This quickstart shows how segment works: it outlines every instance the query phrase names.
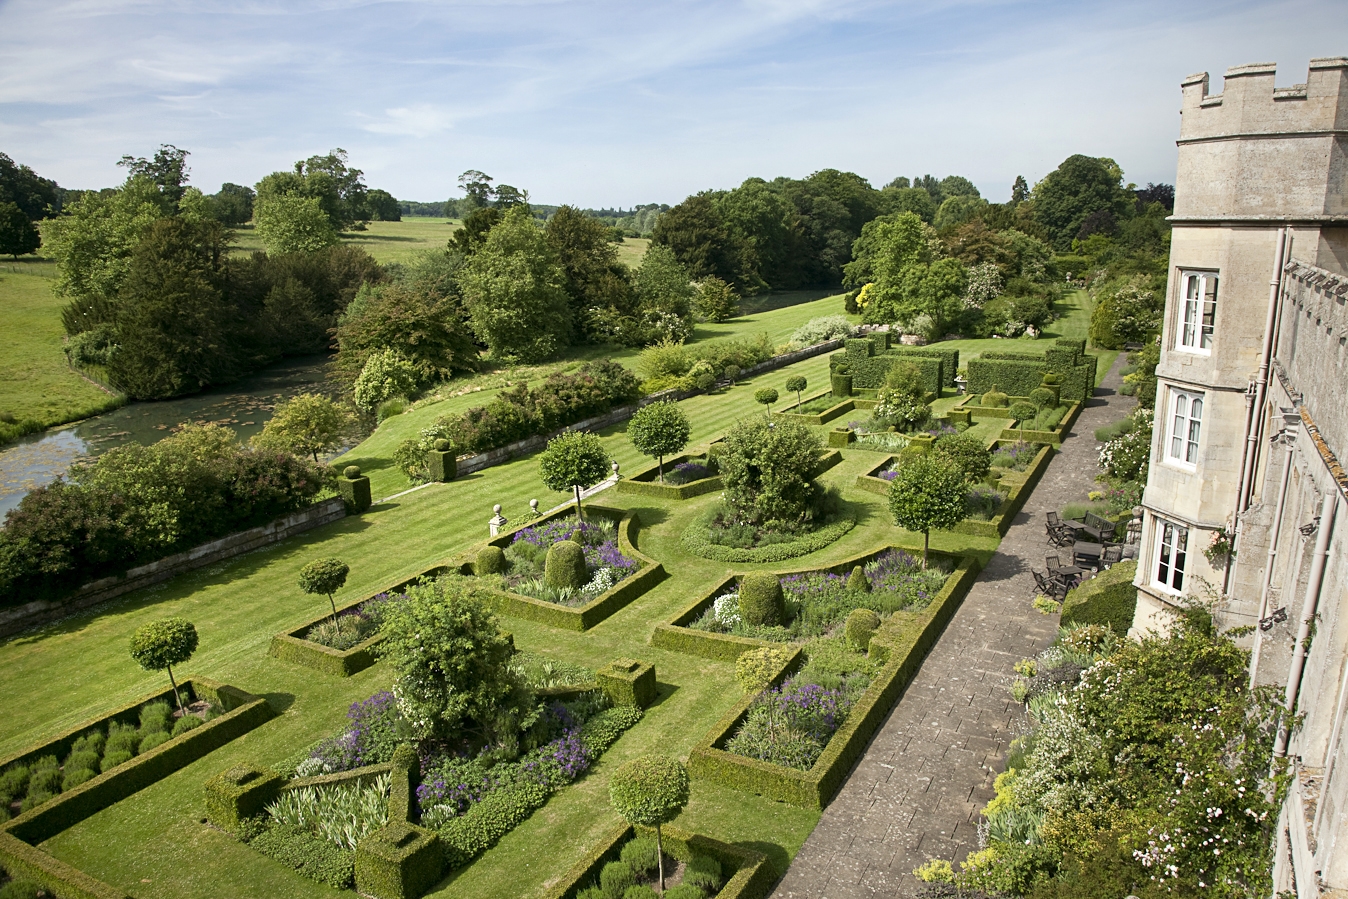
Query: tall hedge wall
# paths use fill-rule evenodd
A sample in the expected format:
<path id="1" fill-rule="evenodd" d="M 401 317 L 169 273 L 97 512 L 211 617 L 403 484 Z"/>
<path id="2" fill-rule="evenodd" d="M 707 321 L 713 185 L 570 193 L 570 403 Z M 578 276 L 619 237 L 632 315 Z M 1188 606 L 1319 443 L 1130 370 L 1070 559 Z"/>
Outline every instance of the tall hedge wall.
<path id="1" fill-rule="evenodd" d="M 1097 371 L 1097 357 L 1083 354 L 1077 349 L 1076 342 L 1068 341 L 1068 346 L 1056 344 L 1040 355 L 1018 352 L 989 352 L 968 362 L 968 393 L 981 395 L 993 387 L 1012 396 L 1028 396 L 1030 392 L 1040 386 L 1044 374 L 1052 370 L 1062 375 L 1061 397 L 1063 401 L 1084 401 L 1093 394 Z"/>
<path id="2" fill-rule="evenodd" d="M 911 362 L 917 366 L 921 374 L 924 389 L 938 394 L 947 377 L 941 357 L 911 353 L 900 354 L 897 350 L 893 350 L 877 356 L 863 356 L 846 353 L 835 354 L 830 357 L 831 372 L 841 364 L 848 364 L 853 389 L 875 389 L 882 386 L 890 369 L 900 362 Z"/>

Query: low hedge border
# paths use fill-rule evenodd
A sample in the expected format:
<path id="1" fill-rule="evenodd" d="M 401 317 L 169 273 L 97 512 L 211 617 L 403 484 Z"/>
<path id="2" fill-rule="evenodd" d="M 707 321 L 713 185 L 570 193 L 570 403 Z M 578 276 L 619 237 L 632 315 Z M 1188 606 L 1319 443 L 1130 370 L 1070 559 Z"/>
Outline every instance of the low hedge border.
<path id="1" fill-rule="evenodd" d="M 733 754 L 721 748 L 745 717 L 755 696 L 745 696 L 690 753 L 688 765 L 691 776 L 802 807 L 821 809 L 831 800 L 916 671 L 973 584 L 981 565 L 974 556 L 957 557 L 955 569 L 927 609 L 917 613 L 896 613 L 887 619 L 872 639 L 870 651 L 884 666 L 809 771 L 800 771 Z"/>
<path id="2" fill-rule="evenodd" d="M 485 589 L 496 611 L 504 615 L 533 621 L 564 630 L 585 631 L 597 625 L 664 580 L 667 575 L 662 564 L 640 552 L 634 543 L 640 519 L 636 511 L 625 511 L 593 505 L 586 508 L 586 515 L 600 515 L 618 519 L 618 544 L 622 553 L 643 563 L 642 569 L 584 605 L 572 608 L 497 589 Z M 489 541 L 489 545 L 508 546 L 518 530 L 570 515 L 569 507 L 526 523 Z M 474 574 L 472 559 L 476 558 L 477 546 L 458 567 L 465 576 Z"/>
<path id="3" fill-rule="evenodd" d="M 639 470 L 629 478 L 619 479 L 615 488 L 618 493 L 649 496 L 672 500 L 684 500 L 719 490 L 723 487 L 719 474 L 680 485 L 667 484 L 656 481 L 660 467 L 658 463 Z M 665 462 L 665 470 L 668 471 L 678 464 L 695 459 L 705 459 L 705 454 L 684 454 L 673 457 Z"/>
<path id="4" fill-rule="evenodd" d="M 704 593 L 666 622 L 656 625 L 650 639 L 651 646 L 720 661 L 733 662 L 746 651 L 766 646 L 787 648 L 792 653 L 788 668 L 798 657 L 801 651 L 792 644 L 697 630 L 688 626 L 709 608 L 715 599 L 737 584 L 742 574 L 729 574 L 710 590 Z M 857 565 L 864 565 L 882 553 L 892 549 L 912 553 L 914 549 L 891 544 L 886 544 L 829 565 L 819 565 L 775 573 L 780 577 L 817 571 L 824 571 L 837 574 L 847 574 Z M 933 556 L 951 558 L 937 551 L 933 551 Z"/>
<path id="5" fill-rule="evenodd" d="M 687 862 L 694 854 L 715 857 L 728 877 L 715 899 L 762 899 L 768 895 L 779 874 L 773 870 L 768 857 L 756 851 L 691 832 L 673 825 L 665 825 L 662 829 L 662 841 L 665 851 L 674 858 Z M 653 834 L 652 828 L 634 828 L 624 822 L 606 833 L 594 850 L 574 865 L 545 895 L 545 899 L 573 899 L 585 885 L 596 880 L 604 865 L 618 858 L 623 844 L 638 833 Z"/>
<path id="6" fill-rule="evenodd" d="M 856 487 L 883 496 L 888 496 L 890 488 L 890 482 L 879 477 L 879 473 L 887 468 L 899 458 L 898 454 L 890 453 L 862 474 L 857 476 Z"/>
<path id="7" fill-rule="evenodd" d="M 305 623 L 294 629 L 274 636 L 269 646 L 268 655 L 283 661 L 304 666 L 338 677 L 348 677 L 373 665 L 377 659 L 376 647 L 385 639 L 380 633 L 347 650 L 338 650 L 304 639 L 310 629 L 331 618 L 331 614 L 324 614 Z M 339 616 L 382 593 L 399 593 L 423 579 L 433 578 L 451 571 L 451 566 L 440 565 L 428 569 L 412 577 L 401 580 L 360 599 L 348 603 L 338 609 Z"/>
<path id="8" fill-rule="evenodd" d="M 60 861 L 37 847 L 42 842 L 164 778 L 276 716 L 265 699 L 221 683 L 198 677 L 185 680 L 180 688 L 187 688 L 194 699 L 208 699 L 221 705 L 226 713 L 68 791 L 0 826 L 0 863 L 10 874 L 32 880 L 63 899 L 124 899 L 124 893 Z M 129 721 L 143 704 L 173 696 L 171 688 L 144 697 L 106 716 L 86 722 L 54 740 L 5 760 L 3 764 L 34 758 L 41 754 L 63 754 L 75 738 L 95 725 Z"/>
<path id="9" fill-rule="evenodd" d="M 791 412 L 792 406 L 776 414 L 796 420 L 802 423 L 810 425 L 821 426 L 840 417 L 855 408 L 854 401 L 850 399 L 844 399 L 820 413 L 809 413 Z M 802 404 L 811 402 L 831 395 L 832 391 L 828 390 L 804 399 Z"/>
<path id="10" fill-rule="evenodd" d="M 692 554 L 711 560 L 732 563 L 769 563 L 782 561 L 816 552 L 830 545 L 852 530 L 856 523 L 855 515 L 849 511 L 846 516 L 799 539 L 790 542 L 752 548 L 736 548 L 710 543 L 708 529 L 699 522 L 692 523 L 685 530 L 681 538 L 681 545 Z"/>

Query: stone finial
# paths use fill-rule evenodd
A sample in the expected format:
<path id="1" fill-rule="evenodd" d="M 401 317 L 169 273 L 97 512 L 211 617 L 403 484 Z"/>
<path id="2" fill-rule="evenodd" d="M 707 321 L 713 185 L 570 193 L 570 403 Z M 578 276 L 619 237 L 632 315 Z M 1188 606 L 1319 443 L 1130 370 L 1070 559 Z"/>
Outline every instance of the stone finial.
<path id="1" fill-rule="evenodd" d="M 508 519 L 501 514 L 501 504 L 495 504 L 493 508 L 494 514 L 492 518 L 488 521 L 490 536 L 494 537 L 498 535 L 501 529 L 508 523 Z"/>
<path id="2" fill-rule="evenodd" d="M 613 478 L 616 480 L 620 478 L 619 469 L 620 467 L 618 461 L 613 461 L 612 466 Z"/>

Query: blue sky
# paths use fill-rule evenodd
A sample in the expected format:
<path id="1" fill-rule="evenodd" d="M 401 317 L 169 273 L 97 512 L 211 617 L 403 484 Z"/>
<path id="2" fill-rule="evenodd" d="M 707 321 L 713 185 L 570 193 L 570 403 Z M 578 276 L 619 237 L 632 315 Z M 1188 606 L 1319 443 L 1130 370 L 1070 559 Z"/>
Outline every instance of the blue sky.
<path id="1" fill-rule="evenodd" d="M 732 187 L 747 177 L 802 176 L 826 166 L 856 171 L 880 186 L 896 175 L 964 174 L 991 200 L 1004 201 L 1017 173 L 1035 182 L 1073 152 L 1114 157 L 1132 182 L 1173 181 L 1180 80 L 1190 72 L 1212 71 L 1215 91 L 1227 66 L 1276 60 L 1279 86 L 1302 82 L 1311 57 L 1348 55 L 1348 9 L 1342 0 L 1280 2 L 1065 2 L 801 0 L 687 0 L 683 2 L 358 2 L 354 0 L 0 0 L 0 150 L 70 187 L 108 186 L 122 180 L 116 161 L 122 154 L 149 155 L 162 142 L 191 150 L 192 182 L 211 193 L 223 180 L 247 184 L 312 154 L 343 146 L 370 184 L 407 199 L 434 200 L 457 195 L 458 173 L 473 167 L 530 192 L 538 202 L 604 206 L 677 201 L 699 189 Z"/>

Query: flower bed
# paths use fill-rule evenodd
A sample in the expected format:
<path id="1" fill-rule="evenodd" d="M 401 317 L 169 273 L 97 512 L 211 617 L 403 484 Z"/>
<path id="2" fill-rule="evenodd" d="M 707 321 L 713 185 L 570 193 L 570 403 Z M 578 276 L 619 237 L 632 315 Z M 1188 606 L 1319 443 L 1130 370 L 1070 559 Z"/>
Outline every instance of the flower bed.
<path id="1" fill-rule="evenodd" d="M 812 765 L 806 771 L 730 752 L 727 744 L 742 730 L 761 694 L 745 696 L 691 752 L 688 764 L 691 776 L 804 807 L 823 808 L 831 799 L 870 740 L 973 583 L 980 565 L 974 557 L 945 557 L 954 568 L 937 595 L 919 612 L 897 612 L 889 617 L 870 641 L 870 660 L 880 666 Z M 788 661 L 770 682 L 768 690 L 782 685 L 797 663 L 797 659 Z M 726 639 L 713 634 L 710 639 Z"/>
<path id="2" fill-rule="evenodd" d="M 350 706 L 347 726 L 283 766 L 285 775 L 227 771 L 207 786 L 207 809 L 212 821 L 265 854 L 295 868 L 299 874 L 334 887 L 384 897 L 420 895 L 421 890 L 383 890 L 361 862 L 363 851 L 380 851 L 390 832 L 399 830 L 431 847 L 416 879 L 429 888 L 449 869 L 463 867 L 542 806 L 555 791 L 585 775 L 604 751 L 643 716 L 639 707 L 613 706 L 593 682 L 574 686 L 537 688 L 541 718 L 528 732 L 534 747 L 520 747 L 516 758 L 495 746 L 450 745 L 432 740 L 416 743 L 392 693 L 385 691 Z M 520 670 L 538 672 L 539 665 L 524 663 Z M 405 770 L 403 790 L 398 790 L 399 770 Z"/>
<path id="3" fill-rule="evenodd" d="M 16 818 L 0 826 L 0 865 L 12 875 L 29 879 L 60 896 L 120 897 L 124 894 L 44 852 L 38 844 L 164 778 L 268 720 L 275 714 L 265 699 L 204 678 L 191 678 L 178 686 L 185 699 L 217 705 L 221 714 L 143 751 L 19 814 Z M 89 721 L 47 742 L 0 761 L 0 771 L 29 766 L 46 757 L 68 758 L 93 730 L 104 734 L 139 723 L 143 708 L 172 700 L 172 689 L 165 689 L 98 719 Z"/>
<path id="4" fill-rule="evenodd" d="M 1062 441 L 1079 416 L 1082 407 L 1082 403 L 1072 403 L 1066 410 L 1057 424 L 1050 429 L 1024 429 L 1008 426 L 1001 432 L 1000 440 L 1050 444 L 1056 447 L 1061 445 Z"/>
<path id="5" fill-rule="evenodd" d="M 341 643 L 331 646 L 313 639 L 317 630 L 332 622 L 333 617 L 330 613 L 312 619 L 292 630 L 274 635 L 267 652 L 272 657 L 337 676 L 346 677 L 372 666 L 376 660 L 376 649 L 383 638 L 377 631 L 377 615 L 373 614 L 373 607 L 401 593 L 414 584 L 449 573 L 453 568 L 442 565 L 430 568 L 415 576 L 398 581 L 368 597 L 348 603 L 337 610 L 339 624 L 348 619 L 360 621 L 352 630 L 359 640 L 345 646 Z"/>
<path id="6" fill-rule="evenodd" d="M 723 482 L 707 454 L 684 454 L 665 460 L 665 483 L 658 482 L 659 465 L 652 465 L 639 471 L 630 477 L 619 480 L 616 486 L 617 492 L 622 493 L 652 496 L 675 500 L 682 500 L 720 490 Z"/>
<path id="7" fill-rule="evenodd" d="M 718 892 L 703 888 L 703 895 L 717 899 L 762 899 L 769 894 L 777 876 L 765 855 L 750 849 L 726 843 L 670 825 L 663 825 L 662 838 L 666 856 L 688 864 L 698 856 L 714 860 L 719 867 L 722 883 Z M 638 836 L 650 837 L 653 832 L 645 828 L 635 829 L 630 825 L 622 824 L 617 826 L 602 838 L 594 850 L 570 869 L 547 895 L 546 899 L 585 899 L 592 885 L 599 883 L 602 870 L 609 864 L 622 859 L 627 846 Z"/>
<path id="8" fill-rule="evenodd" d="M 635 539 L 639 521 L 638 513 L 591 505 L 584 508 L 588 521 L 592 523 L 600 519 L 613 523 L 612 540 L 593 523 L 587 530 L 586 566 L 592 578 L 587 587 L 592 589 L 575 597 L 573 606 L 518 592 L 520 582 L 512 582 L 509 576 L 484 576 L 482 580 L 496 610 L 502 614 L 565 629 L 583 631 L 599 623 L 663 580 L 666 575 L 662 565 L 636 549 Z M 532 551 L 542 560 L 537 550 L 559 539 L 567 539 L 575 528 L 572 509 L 566 508 L 493 538 L 487 545 L 506 549 L 516 546 L 515 555 L 522 563 Z M 457 567 L 463 575 L 476 576 L 475 561 L 478 554 L 474 553 Z M 604 576 L 604 570 L 616 573 Z"/>

